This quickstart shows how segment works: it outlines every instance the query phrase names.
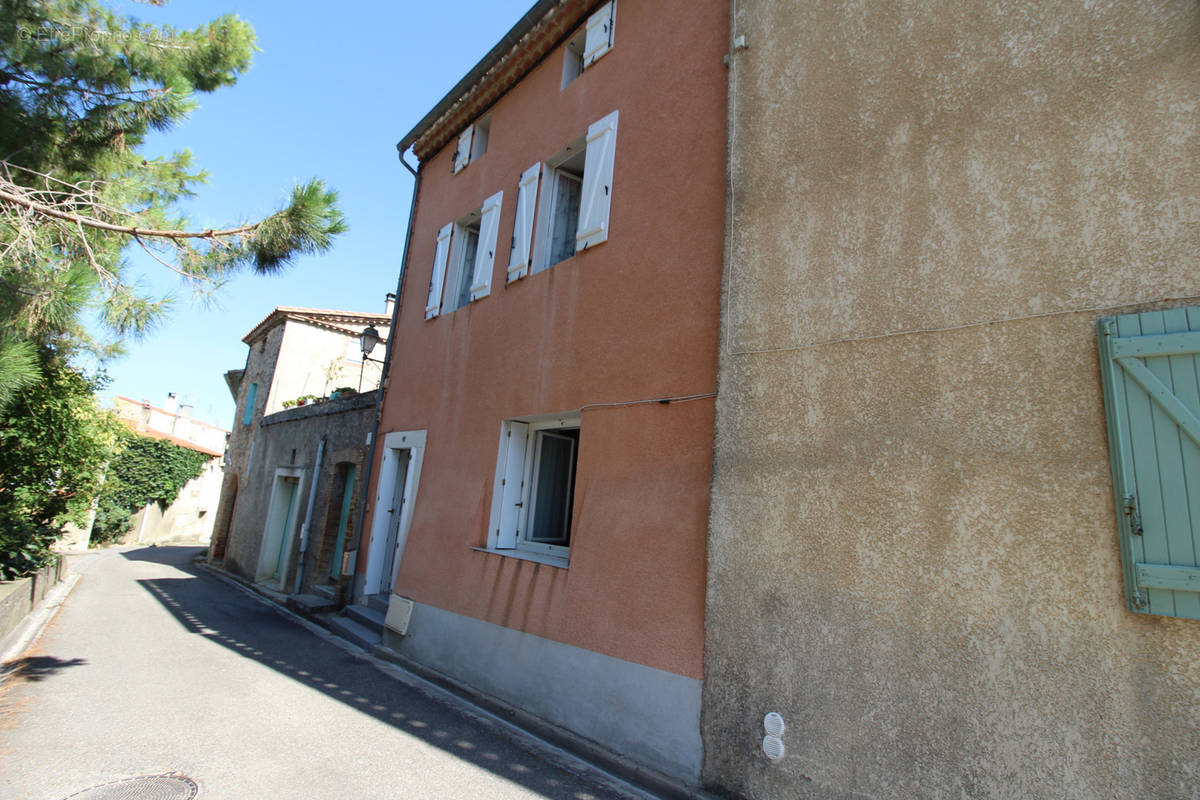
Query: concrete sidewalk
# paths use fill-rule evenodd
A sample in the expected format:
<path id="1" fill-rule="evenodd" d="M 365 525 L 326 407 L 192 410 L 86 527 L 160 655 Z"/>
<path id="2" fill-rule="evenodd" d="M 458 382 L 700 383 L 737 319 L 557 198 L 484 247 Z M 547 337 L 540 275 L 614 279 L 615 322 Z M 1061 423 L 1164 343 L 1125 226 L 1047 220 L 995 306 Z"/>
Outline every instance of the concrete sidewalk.
<path id="1" fill-rule="evenodd" d="M 11 676 L 0 692 L 0 797 L 54 800 L 119 778 L 175 772 L 188 776 L 199 786 L 198 798 L 551 798 L 569 800 L 648 797 L 639 791 L 408 676 L 308 627 L 191 565 L 198 548 L 164 547 L 102 552 L 93 562 L 34 647 L 6 667 Z"/>

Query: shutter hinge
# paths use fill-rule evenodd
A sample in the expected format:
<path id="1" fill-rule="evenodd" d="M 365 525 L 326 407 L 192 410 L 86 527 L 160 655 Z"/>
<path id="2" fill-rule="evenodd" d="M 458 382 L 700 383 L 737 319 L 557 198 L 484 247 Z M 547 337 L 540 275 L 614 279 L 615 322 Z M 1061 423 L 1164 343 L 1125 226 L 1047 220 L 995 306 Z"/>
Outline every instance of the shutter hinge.
<path id="1" fill-rule="evenodd" d="M 1144 531 L 1140 514 L 1137 505 L 1136 497 L 1134 494 L 1126 495 L 1123 512 L 1129 519 L 1129 530 L 1133 535 L 1142 536 Z"/>

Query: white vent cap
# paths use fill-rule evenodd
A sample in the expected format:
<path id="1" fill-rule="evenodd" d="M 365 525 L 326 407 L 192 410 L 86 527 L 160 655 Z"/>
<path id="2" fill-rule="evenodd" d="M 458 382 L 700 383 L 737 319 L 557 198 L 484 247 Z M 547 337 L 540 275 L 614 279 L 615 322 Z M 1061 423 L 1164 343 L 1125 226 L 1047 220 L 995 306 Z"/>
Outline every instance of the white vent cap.
<path id="1" fill-rule="evenodd" d="M 782 739 L 776 736 L 768 735 L 763 738 L 762 747 L 763 751 L 767 758 L 773 761 L 781 760 L 785 755 L 785 747 Z"/>
<path id="2" fill-rule="evenodd" d="M 763 723 L 764 730 L 767 735 L 778 738 L 783 736 L 786 729 L 786 725 L 782 715 L 773 711 L 768 713 L 764 716 Z"/>

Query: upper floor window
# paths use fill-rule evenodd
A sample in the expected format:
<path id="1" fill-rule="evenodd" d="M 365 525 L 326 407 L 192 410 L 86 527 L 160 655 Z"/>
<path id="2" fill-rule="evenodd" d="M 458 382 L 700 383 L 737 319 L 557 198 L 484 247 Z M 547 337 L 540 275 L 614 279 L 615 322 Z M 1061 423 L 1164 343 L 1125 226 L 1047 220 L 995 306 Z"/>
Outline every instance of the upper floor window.
<path id="1" fill-rule="evenodd" d="M 583 250 L 607 240 L 618 114 L 613 112 L 590 126 L 586 135 L 543 163 L 535 164 L 523 173 L 520 180 L 508 272 L 508 282 L 545 269 Z"/>
<path id="2" fill-rule="evenodd" d="M 611 49 L 613 42 L 616 0 L 610 0 L 590 16 L 585 27 L 569 40 L 565 48 L 562 81 L 563 89 L 581 75 L 583 71 Z"/>
<path id="3" fill-rule="evenodd" d="M 453 157 L 453 172 L 458 173 L 470 163 L 478 159 L 487 151 L 490 135 L 491 118 L 487 117 L 470 125 L 459 134 L 457 147 Z"/>
<path id="4" fill-rule="evenodd" d="M 445 225 L 438 233 L 425 316 L 428 319 L 453 311 L 489 294 L 495 254 L 503 192 L 499 192 L 487 199 L 481 207 L 474 210 L 456 222 Z"/>

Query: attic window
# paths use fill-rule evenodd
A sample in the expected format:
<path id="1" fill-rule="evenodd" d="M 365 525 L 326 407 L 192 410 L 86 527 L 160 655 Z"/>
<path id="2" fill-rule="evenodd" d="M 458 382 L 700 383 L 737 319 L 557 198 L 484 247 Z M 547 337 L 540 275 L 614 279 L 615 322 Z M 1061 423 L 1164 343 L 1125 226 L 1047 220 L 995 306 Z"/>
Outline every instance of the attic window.
<path id="1" fill-rule="evenodd" d="M 491 119 L 488 117 L 476 123 L 470 159 L 473 162 L 487 152 L 490 129 Z"/>
<path id="2" fill-rule="evenodd" d="M 615 18 L 615 0 L 611 0 L 598 8 L 589 18 L 586 26 L 571 38 L 565 46 L 562 85 L 563 89 L 577 78 L 589 67 L 612 48 Z"/>
<path id="3" fill-rule="evenodd" d="M 453 155 L 453 172 L 457 173 L 486 153 L 489 139 L 491 119 L 487 117 L 470 125 L 459 134 L 457 147 Z"/>

